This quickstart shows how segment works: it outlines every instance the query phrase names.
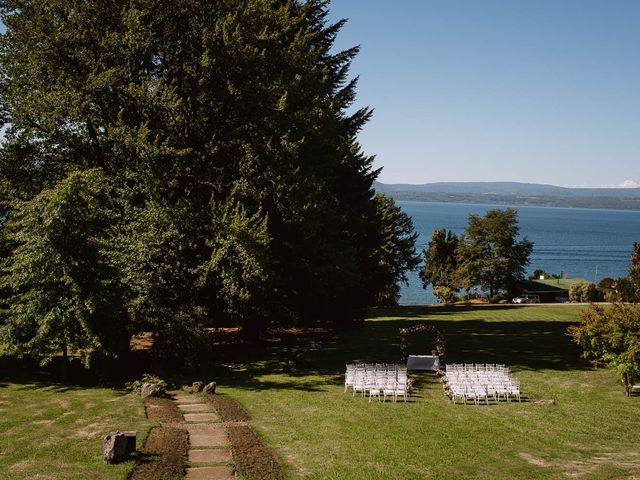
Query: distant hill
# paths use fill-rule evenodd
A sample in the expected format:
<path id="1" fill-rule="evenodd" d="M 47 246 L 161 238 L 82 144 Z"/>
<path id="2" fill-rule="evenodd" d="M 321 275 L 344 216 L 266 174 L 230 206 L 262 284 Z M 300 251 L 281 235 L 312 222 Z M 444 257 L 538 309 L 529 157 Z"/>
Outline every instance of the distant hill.
<path id="1" fill-rule="evenodd" d="M 640 188 L 569 188 L 543 184 L 522 183 L 514 182 L 443 182 L 414 185 L 410 184 L 384 184 L 377 181 L 374 186 L 376 190 L 380 191 L 400 200 L 410 200 L 440 202 L 497 204 L 502 205 L 524 205 L 558 207 L 589 208 L 640 210 Z"/>

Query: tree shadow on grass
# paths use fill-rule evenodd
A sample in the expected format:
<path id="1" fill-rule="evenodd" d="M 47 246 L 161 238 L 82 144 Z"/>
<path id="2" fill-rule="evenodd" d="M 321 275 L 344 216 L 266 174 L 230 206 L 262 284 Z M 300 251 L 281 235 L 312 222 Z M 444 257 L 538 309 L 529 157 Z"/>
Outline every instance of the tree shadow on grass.
<path id="1" fill-rule="evenodd" d="M 321 385 L 329 385 L 334 383 L 333 381 L 329 382 L 324 382 L 317 380 L 300 380 L 292 379 L 292 381 L 275 381 L 265 380 L 249 374 L 239 376 L 235 376 L 227 382 L 235 388 L 254 391 L 275 390 L 295 390 L 309 392 L 322 392 L 326 390 Z"/>
<path id="2" fill-rule="evenodd" d="M 261 351 L 254 349 L 243 364 L 245 371 L 224 375 L 234 387 L 255 390 L 266 388 L 288 390 L 321 391 L 323 386 L 343 384 L 345 364 L 355 362 L 378 363 L 397 363 L 400 356 L 399 329 L 414 324 L 412 320 L 376 320 L 365 324 L 360 328 L 327 336 L 322 340 L 322 349 L 305 352 L 305 363 L 293 372 L 284 372 L 287 361 L 286 352 L 276 346 L 272 346 Z M 590 365 L 580 357 L 580 350 L 567 335 L 567 327 L 575 323 L 568 321 L 485 321 L 480 318 L 461 320 L 433 319 L 433 321 L 444 334 L 448 345 L 446 361 L 450 363 L 496 363 L 508 365 L 513 371 L 534 370 L 553 370 L 562 371 L 591 369 Z M 435 339 L 428 333 L 418 333 L 409 337 L 409 354 L 430 354 Z M 260 378 L 272 374 L 287 375 L 292 381 L 272 381 Z"/>
<path id="3" fill-rule="evenodd" d="M 39 390 L 43 389 L 47 389 L 54 393 L 64 393 L 81 390 L 87 387 L 86 386 L 74 385 L 63 384 L 57 383 L 53 383 L 41 381 L 27 381 L 27 383 L 15 388 L 15 390 L 20 391 Z"/>
<path id="4" fill-rule="evenodd" d="M 413 318 L 428 317 L 440 315 L 449 315 L 453 313 L 459 313 L 471 311 L 481 313 L 494 311 L 505 312 L 518 310 L 525 311 L 530 311 L 537 308 L 544 307 L 547 305 L 524 305 L 508 304 L 504 305 L 488 304 L 458 304 L 454 305 L 424 305 L 389 307 L 380 307 L 372 308 L 369 313 L 368 318 L 373 319 L 393 317 L 415 319 Z M 556 306 L 563 307 L 562 303 Z"/>
<path id="5" fill-rule="evenodd" d="M 6 388 L 11 384 L 20 385 L 14 388 L 21 391 L 44 389 L 48 389 L 55 393 L 63 393 L 98 387 L 110 388 L 121 393 L 128 393 L 122 389 L 123 382 L 118 381 L 107 381 L 94 371 L 86 369 L 75 360 L 70 363 L 66 370 L 66 375 L 62 374 L 59 362 L 43 367 L 33 360 L 27 359 L 18 359 L 10 357 L 1 357 L 0 362 L 0 388 Z"/>
<path id="6" fill-rule="evenodd" d="M 446 335 L 448 343 L 447 361 L 451 363 L 498 363 L 526 370 L 579 370 L 590 369 L 589 364 L 580 357 L 581 352 L 578 346 L 572 343 L 567 334 L 567 328 L 575 322 L 545 321 L 520 321 L 488 322 L 473 319 L 462 321 L 439 321 L 438 325 Z"/>

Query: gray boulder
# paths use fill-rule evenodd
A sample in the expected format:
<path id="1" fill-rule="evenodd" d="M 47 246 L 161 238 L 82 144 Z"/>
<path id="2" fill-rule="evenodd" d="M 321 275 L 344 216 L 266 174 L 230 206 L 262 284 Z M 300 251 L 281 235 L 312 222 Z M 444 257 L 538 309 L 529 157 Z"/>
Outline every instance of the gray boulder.
<path id="1" fill-rule="evenodd" d="M 125 460 L 127 453 L 127 439 L 125 434 L 120 432 L 112 432 L 104 437 L 103 454 L 104 461 L 108 464 L 114 464 Z"/>
<path id="2" fill-rule="evenodd" d="M 211 382 L 204 386 L 203 391 L 204 393 L 209 394 L 215 394 L 216 386 L 216 382 Z"/>
<path id="3" fill-rule="evenodd" d="M 193 393 L 197 393 L 202 392 L 203 389 L 205 384 L 204 383 L 203 381 L 197 381 L 192 383 L 192 389 Z"/>
<path id="4" fill-rule="evenodd" d="M 165 394 L 165 390 L 162 386 L 152 383 L 143 383 L 141 390 L 141 395 L 143 398 L 156 397 L 163 397 Z"/>

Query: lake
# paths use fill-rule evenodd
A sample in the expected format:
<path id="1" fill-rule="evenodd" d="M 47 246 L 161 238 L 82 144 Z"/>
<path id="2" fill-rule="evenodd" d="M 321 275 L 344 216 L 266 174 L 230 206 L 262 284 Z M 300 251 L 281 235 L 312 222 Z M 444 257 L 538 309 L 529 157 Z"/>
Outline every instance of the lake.
<path id="1" fill-rule="evenodd" d="M 518 212 L 521 237 L 526 237 L 534 243 L 528 274 L 539 268 L 551 273 L 563 273 L 566 277 L 583 278 L 597 283 L 604 277 L 616 278 L 627 275 L 633 242 L 640 242 L 640 211 L 634 211 L 536 207 L 513 206 Z M 436 203 L 412 201 L 396 201 L 398 205 L 413 219 L 414 226 L 419 235 L 417 246 L 419 253 L 425 248 L 435 228 L 451 229 L 459 236 L 467 225 L 468 214 L 484 215 L 490 209 L 508 207 L 491 205 L 447 203 Z M 409 272 L 409 285 L 401 287 L 400 305 L 412 305 L 438 302 L 430 288 L 424 290 L 417 272 Z"/>

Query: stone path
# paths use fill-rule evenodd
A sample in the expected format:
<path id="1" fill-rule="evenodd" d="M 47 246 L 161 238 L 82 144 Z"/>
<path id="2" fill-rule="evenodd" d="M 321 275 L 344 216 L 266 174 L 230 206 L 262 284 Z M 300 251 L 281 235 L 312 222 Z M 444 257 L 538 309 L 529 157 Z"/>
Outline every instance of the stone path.
<path id="1" fill-rule="evenodd" d="M 187 468 L 186 479 L 191 480 L 235 480 L 229 441 L 226 430 L 214 408 L 205 401 L 201 396 L 181 393 L 176 394 L 175 399 L 184 418 L 189 437 L 190 449 L 188 453 L 189 468 Z"/>

